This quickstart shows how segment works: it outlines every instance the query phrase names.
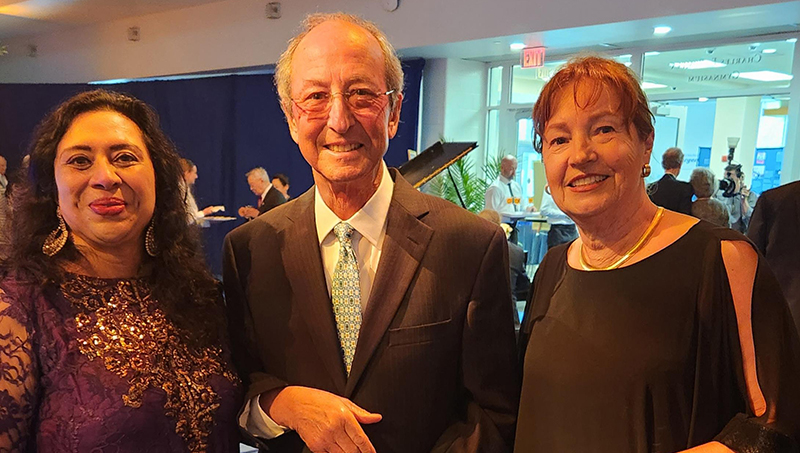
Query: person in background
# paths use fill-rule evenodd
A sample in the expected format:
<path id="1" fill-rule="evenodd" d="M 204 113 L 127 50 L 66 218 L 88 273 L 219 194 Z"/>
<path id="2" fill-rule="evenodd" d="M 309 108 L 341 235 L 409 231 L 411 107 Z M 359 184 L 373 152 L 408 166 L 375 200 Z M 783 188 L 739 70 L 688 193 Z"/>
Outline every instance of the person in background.
<path id="1" fill-rule="evenodd" d="M 766 191 L 759 197 L 750 221 L 748 236 L 756 245 L 769 263 L 779 282 L 794 317 L 795 324 L 800 330 L 800 180 Z"/>
<path id="2" fill-rule="evenodd" d="M 533 296 L 526 309 L 519 341 L 524 372 L 515 448 L 519 453 L 628 452 L 764 452 L 793 451 L 800 436 L 800 341 L 781 291 L 768 265 L 742 234 L 655 205 L 647 196 L 645 184 L 654 138 L 653 117 L 637 77 L 628 67 L 611 59 L 589 56 L 575 59 L 562 66 L 544 86 L 533 110 L 534 148 L 541 153 L 549 188 L 558 207 L 577 223 L 580 238 L 550 250 L 535 274 Z"/>
<path id="3" fill-rule="evenodd" d="M 647 191 L 652 202 L 657 205 L 673 211 L 682 213 L 687 215 L 691 215 L 693 190 L 691 184 L 682 181 L 678 181 L 677 178 L 681 170 L 684 157 L 682 150 L 676 147 L 673 147 L 666 150 L 662 156 L 662 166 L 665 172 L 662 178 L 648 186 Z"/>
<path id="4" fill-rule="evenodd" d="M 235 415 L 241 403 L 241 384 L 230 364 L 222 299 L 217 282 L 209 272 L 199 249 L 198 230 L 186 227 L 187 212 L 180 186 L 182 172 L 176 150 L 158 126 L 158 118 L 149 106 L 129 96 L 99 89 L 74 96 L 53 110 L 35 130 L 26 178 L 15 193 L 13 248 L 0 280 L 0 451 L 7 452 L 205 452 L 228 453 L 239 449 Z"/>
<path id="5" fill-rule="evenodd" d="M 697 198 L 692 204 L 691 215 L 698 218 L 723 227 L 729 227 L 729 214 L 727 209 L 723 203 L 713 197 L 718 185 L 715 176 L 708 168 L 698 167 L 692 171 L 690 178 L 690 183 Z"/>
<path id="6" fill-rule="evenodd" d="M 523 195 L 521 186 L 515 179 L 516 170 L 518 165 L 516 156 L 508 155 L 502 158 L 498 177 L 487 189 L 485 195 L 485 209 L 496 211 L 502 216 L 503 221 L 507 223 L 511 222 L 515 223 L 517 218 L 521 217 L 526 212 L 531 212 L 535 210 L 535 206 L 528 203 L 528 198 Z"/>
<path id="7" fill-rule="evenodd" d="M 272 185 L 280 192 L 282 193 L 287 201 L 290 199 L 289 190 L 289 177 L 282 173 L 278 173 L 273 176 L 271 181 Z"/>
<path id="8" fill-rule="evenodd" d="M 184 191 L 188 215 L 187 217 L 190 224 L 194 223 L 201 224 L 206 216 L 224 210 L 224 206 L 209 206 L 201 210 L 199 210 L 193 194 L 194 184 L 198 178 L 197 167 L 191 160 L 185 158 L 181 158 L 180 163 L 183 173 L 181 188 Z"/>
<path id="9" fill-rule="evenodd" d="M 0 156 L 0 192 L 4 193 L 8 184 L 8 179 L 6 175 L 7 171 L 7 162 L 6 157 Z"/>
<path id="10" fill-rule="evenodd" d="M 251 191 L 255 195 L 259 197 L 257 207 L 253 207 L 249 205 L 239 208 L 238 213 L 241 216 L 251 220 L 261 215 L 277 206 L 286 202 L 286 199 L 282 193 L 270 183 L 270 179 L 266 170 L 261 167 L 256 167 L 246 173 L 247 181 Z"/>
<path id="11" fill-rule="evenodd" d="M 520 323 L 519 314 L 517 303 L 518 300 L 527 300 L 527 296 L 529 291 L 531 282 L 526 272 L 526 257 L 525 252 L 522 247 L 515 243 L 507 240 L 508 248 L 510 284 L 514 314 L 515 327 L 519 327 Z M 486 209 L 477 214 L 482 218 L 486 219 L 496 225 L 503 227 L 499 213 Z M 508 240 L 511 229 L 507 226 L 503 229 L 508 228 L 506 235 Z"/>
<path id="12" fill-rule="evenodd" d="M 547 237 L 547 244 L 549 249 L 561 244 L 570 242 L 574 240 L 578 237 L 578 232 L 574 221 L 560 210 L 553 200 L 552 196 L 549 192 L 549 187 L 547 185 L 542 196 L 540 213 L 545 216 L 549 225 L 549 229 Z"/>
<path id="13" fill-rule="evenodd" d="M 750 191 L 744 183 L 745 176 L 741 169 L 743 167 L 739 164 L 730 164 L 725 167 L 725 178 L 733 182 L 734 188 L 730 196 L 724 191 L 719 190 L 716 194 L 716 198 L 725 205 L 729 213 L 729 220 L 730 228 L 742 233 L 747 233 L 750 219 L 758 197 L 754 192 Z"/>
<path id="14" fill-rule="evenodd" d="M 504 231 L 448 201 L 418 192 L 394 169 L 388 169 L 383 159 L 398 128 L 403 98 L 403 67 L 387 38 L 372 22 L 344 13 L 310 15 L 280 58 L 274 74 L 289 131 L 312 170 L 315 185 L 303 195 L 233 230 L 225 239 L 223 271 L 235 362 L 249 390 L 239 423 L 272 451 L 289 452 L 505 453 L 511 449 L 517 407 L 518 385 L 515 363 L 515 343 L 506 259 L 507 249 Z"/>

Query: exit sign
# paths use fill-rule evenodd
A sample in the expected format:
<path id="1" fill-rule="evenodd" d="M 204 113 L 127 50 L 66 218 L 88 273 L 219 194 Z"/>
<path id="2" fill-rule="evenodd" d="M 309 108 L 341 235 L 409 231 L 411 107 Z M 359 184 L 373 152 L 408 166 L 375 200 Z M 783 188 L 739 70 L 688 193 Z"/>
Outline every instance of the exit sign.
<path id="1" fill-rule="evenodd" d="M 545 47 L 528 47 L 523 49 L 521 56 L 521 64 L 522 68 L 538 68 L 544 66 L 545 56 Z"/>

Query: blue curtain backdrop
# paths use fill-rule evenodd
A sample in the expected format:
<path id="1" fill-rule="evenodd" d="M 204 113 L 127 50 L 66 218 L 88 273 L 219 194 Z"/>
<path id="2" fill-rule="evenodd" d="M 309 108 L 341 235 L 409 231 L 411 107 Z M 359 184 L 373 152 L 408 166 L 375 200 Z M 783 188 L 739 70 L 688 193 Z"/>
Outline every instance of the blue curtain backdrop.
<path id="1" fill-rule="evenodd" d="M 148 103 L 158 112 L 163 129 L 176 145 L 181 155 L 190 159 L 197 165 L 199 177 L 195 185 L 195 194 L 200 208 L 209 205 L 226 205 L 225 215 L 236 216 L 237 207 L 254 204 L 255 199 L 246 182 L 245 173 L 253 167 L 262 166 L 271 174 L 284 172 L 291 180 L 290 194 L 295 198 L 313 185 L 311 171 L 291 137 L 278 101 L 272 75 L 247 75 L 164 81 L 136 82 L 101 86 L 107 89 L 128 93 Z M 8 159 L 10 172 L 16 169 L 25 153 L 35 126 L 54 107 L 76 93 L 94 89 L 99 86 L 80 84 L 0 84 L 0 153 Z M 406 83 L 400 125 L 396 137 L 391 141 L 385 159 L 389 166 L 398 166 L 407 160 L 407 150 L 416 148 L 421 79 L 424 59 L 403 61 Z M 215 274 L 221 274 L 221 244 L 225 234 L 244 221 L 238 220 L 210 226 L 204 230 L 206 255 Z"/>

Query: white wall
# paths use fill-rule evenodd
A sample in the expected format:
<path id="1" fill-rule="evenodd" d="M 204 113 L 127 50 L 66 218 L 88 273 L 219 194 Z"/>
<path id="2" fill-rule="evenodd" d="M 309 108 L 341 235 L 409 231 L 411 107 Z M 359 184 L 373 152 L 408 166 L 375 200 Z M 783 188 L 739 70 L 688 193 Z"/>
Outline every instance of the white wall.
<path id="1" fill-rule="evenodd" d="M 483 108 L 485 104 L 485 88 L 487 83 L 486 66 L 480 62 L 455 59 L 430 59 L 426 63 L 423 75 L 424 86 L 423 90 L 420 150 L 424 149 L 443 138 L 450 141 L 478 142 L 479 146 L 484 146 L 485 136 L 485 121 Z M 483 164 L 483 153 L 475 151 L 469 155 L 479 170 Z"/>
<path id="2" fill-rule="evenodd" d="M 179 10 L 132 18 L 35 37 L 10 40 L 7 44 L 11 53 L 0 60 L 0 83 L 53 82 L 79 82 L 123 78 L 135 78 L 271 64 L 275 62 L 304 15 L 309 12 L 341 10 L 359 14 L 378 23 L 398 49 L 531 32 L 717 10 L 779 2 L 768 0 L 674 0 L 667 2 L 656 0 L 562 0 L 558 2 L 539 2 L 527 0 L 402 0 L 399 9 L 391 13 L 383 11 L 378 0 L 284 0 L 282 7 L 283 18 L 276 20 L 265 19 L 265 0 L 228 0 Z M 141 42 L 128 42 L 125 31 L 131 26 L 140 26 Z M 25 49 L 28 44 L 38 45 L 38 57 L 27 57 Z"/>
<path id="3" fill-rule="evenodd" d="M 746 183 L 749 187 L 754 161 L 758 126 L 761 110 L 761 96 L 752 96 L 750 97 L 722 98 L 716 100 L 716 109 L 711 154 L 710 168 L 718 178 L 722 178 L 724 174 L 724 169 L 727 163 L 722 161 L 722 156 L 727 156 L 728 150 L 727 137 L 741 137 L 735 152 L 734 161 L 742 164 L 742 169 L 746 176 Z"/>

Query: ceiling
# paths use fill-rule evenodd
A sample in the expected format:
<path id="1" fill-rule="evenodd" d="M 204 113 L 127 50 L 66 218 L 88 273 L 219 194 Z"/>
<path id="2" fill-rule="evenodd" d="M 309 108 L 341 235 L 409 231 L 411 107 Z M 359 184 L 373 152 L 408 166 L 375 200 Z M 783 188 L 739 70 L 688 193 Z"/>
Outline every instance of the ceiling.
<path id="1" fill-rule="evenodd" d="M 23 0 L 0 0 L 0 40 L 21 36 L 28 36 L 49 33 L 73 27 L 139 16 L 215 2 L 221 0 Z"/>
<path id="2" fill-rule="evenodd" d="M 800 32 L 800 1 L 787 2 L 658 18 L 646 19 L 545 31 L 405 49 L 401 51 L 404 57 L 441 58 L 461 58 L 489 62 L 519 59 L 519 52 L 510 50 L 510 43 L 522 43 L 528 46 L 546 46 L 548 56 L 566 55 L 582 51 L 609 53 L 613 55 L 616 50 L 638 48 L 659 51 L 697 41 L 722 40 L 737 37 L 783 33 L 790 34 Z M 653 27 L 667 24 L 673 31 L 663 36 L 654 36 Z"/>

